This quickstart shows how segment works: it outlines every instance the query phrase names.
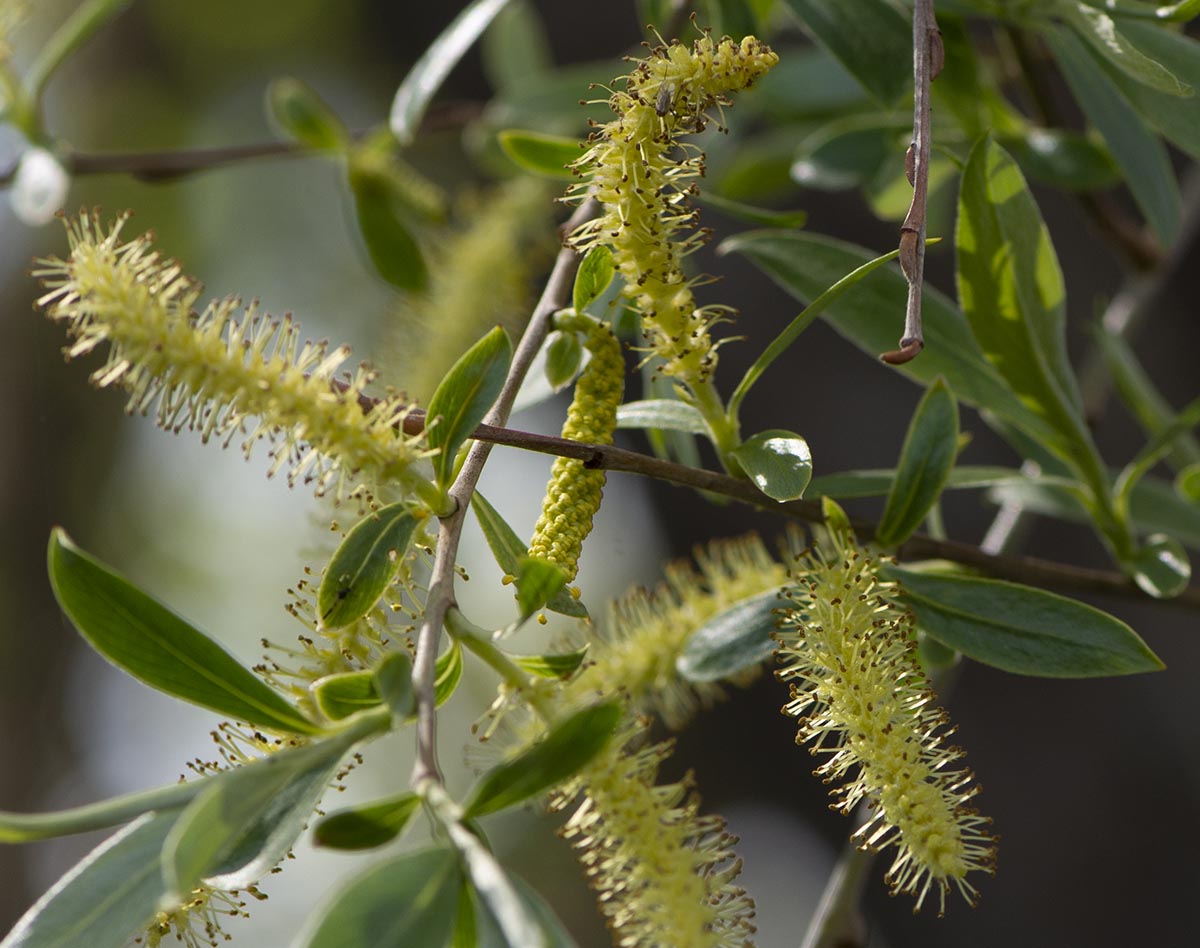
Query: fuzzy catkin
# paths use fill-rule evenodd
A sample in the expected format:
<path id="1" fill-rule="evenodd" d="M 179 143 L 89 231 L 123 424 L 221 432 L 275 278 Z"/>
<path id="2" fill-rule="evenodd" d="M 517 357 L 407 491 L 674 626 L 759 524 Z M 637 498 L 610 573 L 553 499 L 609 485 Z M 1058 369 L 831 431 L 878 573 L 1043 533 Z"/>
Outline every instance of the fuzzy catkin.
<path id="1" fill-rule="evenodd" d="M 692 229 L 696 218 L 686 201 L 690 180 L 704 174 L 703 152 L 679 142 L 679 136 L 698 133 L 707 125 L 710 110 L 730 104 L 726 95 L 749 87 L 778 61 L 778 55 L 756 38 L 713 40 L 707 33 L 689 47 L 679 43 L 657 47 L 646 59 L 635 62 L 622 90 L 613 91 L 608 103 L 617 117 L 590 135 L 590 148 L 573 167 L 584 179 L 578 193 L 591 190 L 604 212 L 579 228 L 571 240 L 582 251 L 597 244 L 608 244 L 625 285 L 624 294 L 635 302 L 650 351 L 663 360 L 663 373 L 691 386 L 707 381 L 716 363 L 715 347 L 708 330 L 731 311 L 726 306 L 697 307 L 691 288 L 695 281 L 684 276 L 681 259 L 704 243 L 705 233 Z"/>
<path id="2" fill-rule="evenodd" d="M 575 578 L 584 541 L 591 530 L 594 516 L 600 505 L 606 476 L 604 471 L 588 469 L 580 459 L 558 457 L 554 463 L 542 510 L 529 546 L 529 555 L 546 560 L 560 567 L 570 581 Z M 586 327 L 585 347 L 591 354 L 591 359 L 578 378 L 566 421 L 562 429 L 562 438 L 593 444 L 611 444 L 616 426 L 616 414 L 623 395 L 624 362 L 619 341 L 606 323 L 577 317 L 578 322 L 564 322 L 564 328 Z"/>

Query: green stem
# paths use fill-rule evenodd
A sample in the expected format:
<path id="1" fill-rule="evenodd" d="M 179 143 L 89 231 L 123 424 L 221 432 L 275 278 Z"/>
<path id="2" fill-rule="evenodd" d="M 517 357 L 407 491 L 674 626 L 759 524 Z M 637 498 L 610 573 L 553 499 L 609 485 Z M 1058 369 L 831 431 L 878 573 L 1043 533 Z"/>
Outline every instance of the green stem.
<path id="1" fill-rule="evenodd" d="M 740 477 L 741 469 L 731 460 L 730 453 L 740 445 L 740 432 L 736 417 L 727 413 L 725 405 L 715 387 L 710 381 L 699 381 L 691 384 L 690 388 L 695 406 L 700 412 L 708 428 L 710 438 L 717 451 L 723 467 L 732 474 Z"/>
<path id="2" fill-rule="evenodd" d="M 454 638 L 496 672 L 504 682 L 521 694 L 532 709 L 547 722 L 554 718 L 549 704 L 537 690 L 530 687 L 532 679 L 530 675 L 494 644 L 489 633 L 470 622 L 457 608 L 453 607 L 447 612 L 445 623 L 447 629 Z"/>

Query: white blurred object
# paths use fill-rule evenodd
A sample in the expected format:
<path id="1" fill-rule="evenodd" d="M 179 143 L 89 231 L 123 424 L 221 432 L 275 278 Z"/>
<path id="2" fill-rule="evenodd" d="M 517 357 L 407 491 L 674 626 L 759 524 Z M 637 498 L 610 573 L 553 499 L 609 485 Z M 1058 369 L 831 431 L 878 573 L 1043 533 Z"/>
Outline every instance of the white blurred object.
<path id="1" fill-rule="evenodd" d="M 11 192 L 11 203 L 17 217 L 28 226 L 42 226 L 50 222 L 65 202 L 70 186 L 69 175 L 54 155 L 46 149 L 35 147 L 27 150 L 20 159 Z"/>

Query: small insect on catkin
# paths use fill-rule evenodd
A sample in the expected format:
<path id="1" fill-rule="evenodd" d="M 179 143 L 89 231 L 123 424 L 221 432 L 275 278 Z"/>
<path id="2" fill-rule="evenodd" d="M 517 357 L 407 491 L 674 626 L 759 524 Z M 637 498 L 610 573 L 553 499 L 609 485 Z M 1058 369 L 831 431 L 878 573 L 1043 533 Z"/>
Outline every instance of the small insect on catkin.
<path id="1" fill-rule="evenodd" d="M 544 559 L 560 567 L 570 581 L 575 578 L 583 543 L 592 528 L 593 517 L 599 508 L 606 478 L 604 470 L 587 469 L 582 460 L 559 457 L 554 463 L 542 511 L 529 547 L 529 556 Z M 611 444 L 616 426 L 616 413 L 623 394 L 624 364 L 620 344 L 608 324 L 584 317 L 573 317 L 559 322 L 561 329 L 587 332 L 585 345 L 592 358 L 577 379 L 574 395 L 562 433 L 563 438 L 594 444 Z"/>

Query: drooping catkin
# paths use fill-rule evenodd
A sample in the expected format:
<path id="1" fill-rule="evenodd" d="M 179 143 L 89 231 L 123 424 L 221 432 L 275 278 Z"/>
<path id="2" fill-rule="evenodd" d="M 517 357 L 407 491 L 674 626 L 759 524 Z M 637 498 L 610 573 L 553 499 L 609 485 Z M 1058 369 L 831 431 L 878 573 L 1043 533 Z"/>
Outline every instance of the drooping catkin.
<path id="1" fill-rule="evenodd" d="M 529 546 L 529 556 L 544 559 L 560 567 L 570 581 L 575 578 L 584 541 L 592 529 L 593 518 L 600 506 L 606 477 L 604 471 L 588 469 L 581 459 L 558 457 L 554 463 L 542 510 Z M 563 438 L 594 444 L 611 444 L 616 426 L 616 414 L 623 395 L 624 363 L 620 344 L 610 326 L 593 318 L 576 316 L 560 321 L 563 329 L 586 331 L 585 347 L 592 356 L 576 382 L 574 395 L 562 433 Z"/>

